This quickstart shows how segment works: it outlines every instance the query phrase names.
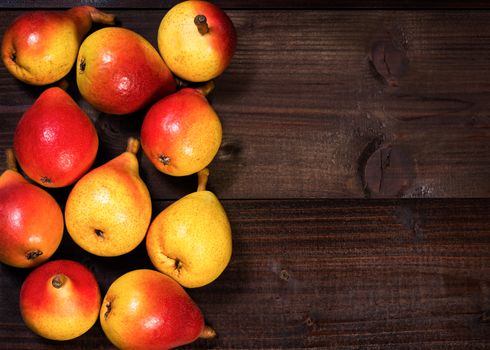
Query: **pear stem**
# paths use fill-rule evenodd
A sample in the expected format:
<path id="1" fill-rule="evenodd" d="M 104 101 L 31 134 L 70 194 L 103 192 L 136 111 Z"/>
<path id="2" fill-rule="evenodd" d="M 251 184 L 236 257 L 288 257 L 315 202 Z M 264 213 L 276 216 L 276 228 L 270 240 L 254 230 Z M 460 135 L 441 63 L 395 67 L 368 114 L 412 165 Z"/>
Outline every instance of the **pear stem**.
<path id="1" fill-rule="evenodd" d="M 63 78 L 63 79 L 59 81 L 58 86 L 60 88 L 65 91 L 67 91 L 69 87 L 69 83 L 67 79 L 65 78 Z"/>
<path id="2" fill-rule="evenodd" d="M 67 277 L 65 275 L 61 274 L 57 274 L 52 280 L 52 286 L 58 289 L 62 287 L 66 282 L 67 281 Z"/>
<path id="3" fill-rule="evenodd" d="M 212 339 L 216 337 L 217 335 L 216 331 L 211 327 L 209 325 L 205 325 L 200 335 L 199 334 L 199 338 L 204 339 Z"/>
<path id="4" fill-rule="evenodd" d="M 8 169 L 13 171 L 18 172 L 18 168 L 17 168 L 15 155 L 13 151 L 13 149 L 9 148 L 10 149 L 6 149 L 5 153 L 6 155 L 6 161 L 7 167 Z"/>
<path id="5" fill-rule="evenodd" d="M 128 139 L 126 151 L 131 153 L 135 154 L 138 152 L 140 144 L 139 140 L 133 137 L 131 137 Z"/>
<path id="6" fill-rule="evenodd" d="M 198 15 L 194 18 L 194 22 L 200 34 L 203 35 L 207 34 L 209 31 L 209 27 L 207 23 L 207 18 L 203 15 Z"/>
<path id="7" fill-rule="evenodd" d="M 115 23 L 115 15 L 113 14 L 106 13 L 97 9 L 93 7 L 91 7 L 89 12 L 92 22 L 97 23 L 99 23 L 109 25 L 114 25 Z"/>
<path id="8" fill-rule="evenodd" d="M 215 84 L 213 80 L 210 80 L 205 84 L 195 89 L 205 96 L 209 95 L 214 89 L 215 88 Z"/>
<path id="9" fill-rule="evenodd" d="M 198 184 L 197 191 L 205 191 L 209 175 L 209 169 L 207 168 L 205 168 L 198 172 Z"/>

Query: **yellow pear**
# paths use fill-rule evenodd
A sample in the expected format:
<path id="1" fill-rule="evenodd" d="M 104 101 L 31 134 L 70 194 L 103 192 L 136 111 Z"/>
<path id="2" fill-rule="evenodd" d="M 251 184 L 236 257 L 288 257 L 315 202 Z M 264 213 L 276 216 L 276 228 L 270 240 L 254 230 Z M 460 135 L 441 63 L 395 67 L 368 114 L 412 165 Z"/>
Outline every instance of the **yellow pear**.
<path id="1" fill-rule="evenodd" d="M 230 63 L 235 52 L 237 40 L 236 30 L 231 20 L 223 10 L 211 2 L 194 0 L 180 2 L 171 8 L 164 16 L 159 26 L 157 38 L 159 50 L 164 60 L 172 72 L 181 78 L 193 82 L 204 82 L 215 78 L 224 72 Z"/>
<path id="2" fill-rule="evenodd" d="M 65 220 L 68 233 L 79 246 L 93 254 L 101 256 L 117 256 L 127 253 L 132 250 L 143 241 L 151 219 L 151 200 L 149 192 L 146 186 L 139 176 L 139 168 L 136 154 L 139 148 L 139 141 L 131 137 L 128 142 L 127 151 L 103 165 L 89 172 L 77 182 L 68 197 L 65 209 Z"/>
<path id="3" fill-rule="evenodd" d="M 178 200 L 162 211 L 151 224 L 147 234 L 146 245 L 148 254 L 154 266 L 160 271 L 173 278 L 184 287 L 193 288 L 203 286 L 213 281 L 224 271 L 230 260 L 232 251 L 232 235 L 229 221 L 223 207 L 216 196 L 211 192 L 205 190 L 209 172 L 207 168 L 198 173 L 199 181 L 198 190 Z"/>

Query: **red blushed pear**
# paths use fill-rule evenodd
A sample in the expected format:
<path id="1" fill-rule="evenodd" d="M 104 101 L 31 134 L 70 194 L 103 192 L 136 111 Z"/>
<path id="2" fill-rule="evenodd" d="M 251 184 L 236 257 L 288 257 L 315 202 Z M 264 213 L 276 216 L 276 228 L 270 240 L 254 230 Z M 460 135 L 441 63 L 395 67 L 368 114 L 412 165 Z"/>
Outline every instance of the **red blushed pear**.
<path id="1" fill-rule="evenodd" d="M 67 260 L 55 260 L 42 265 L 31 272 L 23 283 L 20 293 L 20 311 L 25 324 L 34 332 L 43 337 L 54 340 L 68 340 L 78 337 L 90 329 L 97 320 L 101 304 L 101 295 L 96 279 L 92 272 L 78 262 Z"/>
<path id="2" fill-rule="evenodd" d="M 236 32 L 233 24 L 229 17 L 217 6 L 207 1 L 185 1 L 176 5 L 168 11 L 162 20 L 158 32 L 158 43 L 159 51 L 172 72 L 181 78 L 194 82 L 201 82 L 213 79 L 222 73 L 230 63 L 236 49 Z"/>
<path id="3" fill-rule="evenodd" d="M 36 266 L 50 258 L 57 249 L 62 239 L 64 225 L 62 212 L 58 204 L 52 196 L 42 189 L 26 181 L 17 171 L 13 152 L 10 148 L 7 152 L 8 169 L 0 177 L 0 262 L 12 266 L 22 268 L 28 268 Z"/>
<path id="4" fill-rule="evenodd" d="M 105 113 L 118 115 L 132 113 L 152 102 L 175 91 L 176 85 L 174 78 L 155 48 L 145 39 L 135 32 L 122 28 L 104 28 L 93 33 L 85 39 L 80 48 L 77 61 L 77 85 L 83 97 L 98 110 Z"/>
<path id="5" fill-rule="evenodd" d="M 18 161 L 25 174 L 38 183 L 46 187 L 64 187 L 72 184 L 88 171 L 95 159 L 98 148 L 98 138 L 96 130 L 91 120 L 69 95 L 63 90 L 57 87 L 53 87 L 44 91 L 35 102 L 24 114 L 17 125 L 14 136 L 14 150 Z"/>
<path id="6" fill-rule="evenodd" d="M 35 85 L 44 85 L 52 83 L 64 77 L 70 70 L 75 62 L 79 47 L 84 37 L 90 29 L 93 23 L 114 24 L 114 16 L 103 12 L 89 6 L 79 6 L 63 12 L 45 11 L 35 11 L 26 13 L 18 17 L 6 30 L 3 37 L 1 52 L 3 62 L 10 73 L 23 82 Z"/>
<path id="7" fill-rule="evenodd" d="M 193 342 L 198 338 L 211 338 L 217 335 L 210 326 L 205 326 L 203 316 L 199 308 L 180 285 L 169 277 L 157 271 L 144 269 L 129 272 L 116 279 L 109 288 L 103 301 L 100 313 L 100 321 L 103 331 L 111 342 L 118 348 L 122 350 L 160 350 L 172 348 Z"/>
<path id="8" fill-rule="evenodd" d="M 214 158 L 220 146 L 222 138 L 222 128 L 218 116 L 205 97 L 213 87 L 214 83 L 210 82 L 199 89 L 185 88 L 161 100 L 151 107 L 144 119 L 141 131 L 141 142 L 144 153 L 158 170 L 169 175 L 182 176 L 193 174 L 205 168 Z"/>

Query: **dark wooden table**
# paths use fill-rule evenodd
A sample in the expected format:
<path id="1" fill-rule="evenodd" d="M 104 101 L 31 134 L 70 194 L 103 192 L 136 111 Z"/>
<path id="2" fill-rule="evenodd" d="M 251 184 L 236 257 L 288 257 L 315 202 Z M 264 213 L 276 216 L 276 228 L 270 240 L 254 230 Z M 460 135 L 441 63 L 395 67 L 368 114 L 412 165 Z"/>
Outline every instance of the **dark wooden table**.
<path id="1" fill-rule="evenodd" d="M 217 81 L 211 100 L 223 123 L 224 135 L 221 149 L 210 167 L 210 188 L 220 197 L 232 223 L 234 244 L 232 261 L 221 277 L 206 287 L 188 290 L 220 337 L 214 340 L 196 342 L 186 348 L 244 349 L 271 348 L 397 349 L 490 349 L 490 1 L 281 0 L 215 1 L 226 10 L 238 29 L 238 47 L 231 66 Z M 0 266 L 0 349 L 113 349 L 97 323 L 88 333 L 72 341 L 60 343 L 41 339 L 23 325 L 18 309 L 18 290 L 29 271 Z M 79 95 L 71 72 L 69 92 L 95 122 L 101 143 L 95 166 L 103 163 L 122 152 L 128 136 L 137 136 L 145 111 L 117 118 L 96 112 Z M 44 88 L 27 86 L 14 79 L 2 65 L 0 69 L 0 170 L 5 169 L 3 150 L 11 146 L 16 123 Z M 122 25 L 143 35 L 155 45 L 158 23 L 174 1 L 93 0 L 83 2 L 116 14 Z M 70 258 L 84 263 L 95 273 L 104 294 L 113 279 L 135 268 L 152 268 L 143 246 L 119 258 L 99 258 L 80 250 L 66 235 L 54 258 Z M 155 215 L 172 201 L 194 190 L 196 177 L 174 178 L 158 173 L 141 153 L 141 175 L 151 191 Z M 73 0 L 0 0 L 0 34 L 19 13 L 34 8 L 62 9 L 80 3 Z M 69 188 L 50 191 L 63 208 Z"/>

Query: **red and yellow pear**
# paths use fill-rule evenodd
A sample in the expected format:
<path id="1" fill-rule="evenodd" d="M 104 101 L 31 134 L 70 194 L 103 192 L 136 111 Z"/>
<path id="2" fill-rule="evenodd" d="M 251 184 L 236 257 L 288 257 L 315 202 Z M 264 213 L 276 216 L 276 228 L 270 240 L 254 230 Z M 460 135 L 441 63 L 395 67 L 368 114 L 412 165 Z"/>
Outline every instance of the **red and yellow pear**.
<path id="1" fill-rule="evenodd" d="M 33 270 L 28 276 L 21 287 L 20 296 L 20 311 L 25 324 L 34 332 L 42 337 L 54 340 L 69 340 L 77 337 L 88 331 L 96 322 L 99 314 L 101 303 L 101 297 L 99 287 L 93 273 L 80 263 L 68 260 L 54 260 L 40 266 Z"/>
<path id="2" fill-rule="evenodd" d="M 26 83 L 34 85 L 46 85 L 57 81 L 64 77 L 71 69 L 76 59 L 80 44 L 91 27 L 93 22 L 107 24 L 114 24 L 114 16 L 98 10 L 90 6 L 78 6 L 63 12 L 47 11 L 34 11 L 23 14 L 14 20 L 4 33 L 2 44 L 2 59 L 9 72 L 17 78 Z"/>
<path id="3" fill-rule="evenodd" d="M 0 179 L 0 262 L 12 266 L 20 268 L 31 268 L 49 259 L 57 249 L 62 239 L 64 225 L 62 211 L 54 198 L 44 190 L 26 181 L 17 171 L 13 152 L 10 148 L 7 152 L 8 169 L 3 172 Z"/>
<path id="4" fill-rule="evenodd" d="M 205 96 L 213 86 L 212 81 L 200 89 L 184 88 L 175 93 L 164 98 L 152 106 L 146 115 L 141 128 L 141 142 L 144 153 L 156 168 L 163 173 L 174 176 L 183 176 L 195 173 L 208 166 L 216 155 L 222 140 L 222 127 L 218 116 L 207 100 Z"/>
<path id="5" fill-rule="evenodd" d="M 126 152 L 125 152 L 99 167 L 92 170 L 81 178 L 74 186 L 68 197 L 65 208 L 65 219 L 67 230 L 72 238 L 80 247 L 93 254 L 101 256 L 117 256 L 127 253 L 135 248 L 144 238 L 151 219 L 152 204 L 149 191 L 139 175 L 139 166 L 136 156 L 139 146 L 139 141 L 130 137 Z"/>
<path id="6" fill-rule="evenodd" d="M 194 82 L 201 82 L 211 80 L 218 76 L 227 68 L 234 54 L 236 46 L 236 31 L 230 18 L 218 7 L 210 2 L 204 1 L 184 1 L 171 8 L 166 14 L 162 20 L 158 30 L 158 46 L 161 54 L 171 71 L 182 79 Z"/>
<path id="7" fill-rule="evenodd" d="M 100 321 L 103 330 L 107 337 L 119 350 L 159 350 L 172 348 L 193 342 L 198 338 L 211 338 L 216 335 L 215 331 L 204 323 L 203 315 L 198 307 L 181 286 L 175 281 L 159 272 L 153 270 L 143 269 L 129 272 L 116 279 L 109 288 L 103 301 L 100 313 Z"/>
<path id="8" fill-rule="evenodd" d="M 128 29 L 117 27 L 100 29 L 87 37 L 81 45 L 77 60 L 77 84 L 81 94 L 88 102 L 101 112 L 118 115 L 131 113 L 175 91 L 176 85 L 174 78 L 155 48 L 142 36 Z"/>
<path id="9" fill-rule="evenodd" d="M 88 171 L 95 159 L 98 148 L 98 139 L 97 132 L 91 120 L 69 95 L 63 90 L 57 87 L 53 87 L 44 91 L 30 108 L 24 114 L 17 125 L 14 136 L 14 150 L 19 164 L 27 176 L 36 182 L 46 187 L 64 187 L 72 184 Z"/>

